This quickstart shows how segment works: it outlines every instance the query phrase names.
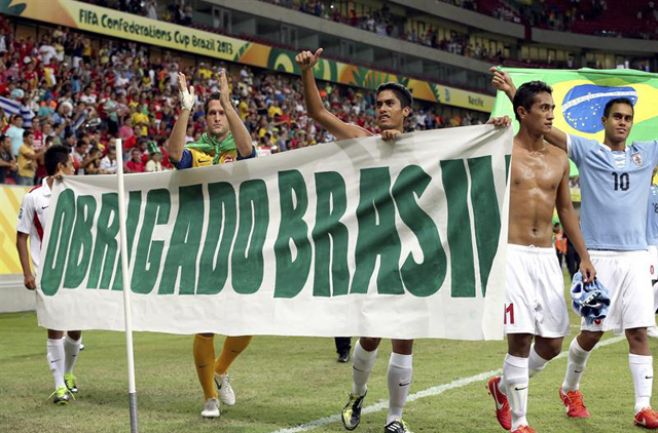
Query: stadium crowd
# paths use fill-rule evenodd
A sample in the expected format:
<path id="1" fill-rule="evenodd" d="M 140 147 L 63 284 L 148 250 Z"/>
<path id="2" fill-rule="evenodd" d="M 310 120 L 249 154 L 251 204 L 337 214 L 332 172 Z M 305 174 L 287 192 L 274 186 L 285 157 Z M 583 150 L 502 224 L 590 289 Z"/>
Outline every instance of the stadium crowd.
<path id="1" fill-rule="evenodd" d="M 51 144 L 65 144 L 73 150 L 77 174 L 103 174 L 116 172 L 115 138 L 122 138 L 126 173 L 172 169 L 163 145 L 169 136 L 179 109 L 176 76 L 180 70 L 190 77 L 199 99 L 218 89 L 218 70 L 227 67 L 232 83 L 232 98 L 260 154 L 276 153 L 333 140 L 332 136 L 307 117 L 299 77 L 232 64 L 200 62 L 186 65 L 172 53 L 152 58 L 148 47 L 129 42 L 93 39 L 84 34 L 61 27 L 44 33 L 36 40 L 29 36 L 16 37 L 9 22 L 0 17 L 0 50 L 3 60 L 0 64 L 0 182 L 32 185 L 45 176 L 43 153 Z M 374 131 L 374 100 L 370 92 L 326 82 L 320 90 L 326 105 L 342 119 Z M 481 122 L 467 113 L 452 109 L 449 117 L 442 107 L 417 101 L 409 129 L 429 129 Z M 188 142 L 197 139 L 205 128 L 202 104 L 197 104 L 187 134 Z"/>
<path id="2" fill-rule="evenodd" d="M 430 15 L 418 14 L 411 17 L 401 16 L 393 12 L 385 2 L 379 7 L 357 1 L 347 3 L 328 0 L 261 0 L 263 1 L 376 33 L 380 35 L 404 40 L 458 55 L 513 67 L 554 68 L 594 67 L 601 68 L 600 61 L 591 59 L 576 61 L 573 53 L 560 60 L 547 53 L 542 57 L 528 58 L 520 54 L 512 54 L 505 41 L 493 39 L 473 38 L 469 33 L 441 27 Z M 608 36 L 623 36 L 635 38 L 658 39 L 658 9 L 653 1 L 633 0 L 629 4 L 618 2 L 608 3 L 604 0 L 540 0 L 523 6 L 513 1 L 438 0 L 503 20 L 524 24 L 528 29 L 535 28 Z M 170 22 L 195 26 L 193 19 L 194 10 L 188 0 L 170 0 L 166 2 L 148 2 L 133 0 L 82 0 L 91 3 Z M 627 67 L 651 72 L 651 63 L 648 58 L 629 58 Z M 198 27 L 204 30 L 227 34 L 252 40 L 254 36 L 235 32 L 228 32 L 223 28 Z M 269 39 L 265 42 L 294 50 L 298 48 Z M 344 61 L 351 60 L 335 58 Z"/>
<path id="3" fill-rule="evenodd" d="M 530 5 L 521 5 L 512 1 L 502 1 L 439 0 L 453 5 L 485 14 L 501 20 L 522 24 L 534 28 L 609 36 L 622 36 L 646 39 L 658 39 L 658 9 L 653 1 L 635 0 L 628 5 L 613 1 L 609 8 L 606 0 L 547 0 L 535 1 Z M 510 66 L 539 67 L 574 67 L 573 60 L 559 62 L 549 57 L 543 60 L 532 60 L 509 57 L 499 44 L 486 44 L 471 40 L 468 34 L 454 30 L 442 31 L 429 19 L 425 20 L 422 15 L 404 17 L 393 14 L 385 2 L 380 9 L 365 6 L 357 2 L 351 2 L 347 12 L 328 0 L 301 1 L 297 0 L 263 0 L 277 5 L 338 22 L 386 36 L 405 40 L 462 56 Z M 640 65 L 633 66 L 646 69 Z"/>
<path id="4" fill-rule="evenodd" d="M 550 30 L 580 33 L 614 37 L 626 37 L 646 39 L 658 39 L 658 6 L 654 0 L 632 0 L 623 2 L 603 0 L 542 0 L 534 1 L 529 5 L 507 0 L 438 0 L 460 7 L 489 15 L 502 20 Z"/>
<path id="5" fill-rule="evenodd" d="M 345 24 L 381 35 L 400 39 L 456 54 L 488 61 L 500 63 L 504 60 L 502 51 L 491 52 L 478 44 L 469 43 L 466 35 L 454 31 L 442 38 L 437 28 L 430 25 L 425 29 L 421 30 L 416 26 L 412 25 L 404 18 L 392 14 L 388 5 L 384 3 L 382 7 L 368 12 L 358 13 L 356 7 L 351 7 L 347 13 L 343 12 L 337 7 L 332 7 L 332 2 L 328 2 L 319 0 L 309 1 L 283 0 L 264 0 L 274 4 Z"/>

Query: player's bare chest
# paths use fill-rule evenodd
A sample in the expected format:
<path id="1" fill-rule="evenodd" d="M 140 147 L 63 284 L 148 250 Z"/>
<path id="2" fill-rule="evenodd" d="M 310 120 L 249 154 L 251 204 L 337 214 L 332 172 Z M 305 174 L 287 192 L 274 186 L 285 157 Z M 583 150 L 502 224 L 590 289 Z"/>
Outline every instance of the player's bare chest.
<path id="1" fill-rule="evenodd" d="M 557 188 L 562 178 L 562 167 L 560 163 L 557 159 L 550 156 L 541 156 L 524 154 L 520 155 L 515 154 L 512 159 L 511 176 L 512 186 L 520 188 L 537 188 L 549 190 L 553 190 Z"/>

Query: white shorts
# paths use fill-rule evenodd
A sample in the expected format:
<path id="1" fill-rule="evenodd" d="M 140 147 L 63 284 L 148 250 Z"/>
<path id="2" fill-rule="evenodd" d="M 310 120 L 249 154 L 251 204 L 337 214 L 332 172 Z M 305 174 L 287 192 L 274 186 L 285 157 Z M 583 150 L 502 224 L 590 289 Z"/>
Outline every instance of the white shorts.
<path id="1" fill-rule="evenodd" d="M 654 280 L 658 280 L 658 247 L 652 245 L 648 245 L 649 264 L 649 268 L 652 282 Z"/>
<path id="2" fill-rule="evenodd" d="M 504 324 L 505 334 L 514 334 L 523 333 L 536 335 L 548 338 L 560 338 L 568 334 L 569 328 L 569 318 L 564 296 L 564 281 L 554 248 L 550 247 L 546 248 L 508 244 L 507 255 L 506 298 Z"/>
<path id="3" fill-rule="evenodd" d="M 583 319 L 581 323 L 581 329 L 589 331 L 606 331 L 611 330 L 619 333 L 627 329 L 655 326 L 654 303 L 654 295 L 649 272 L 648 254 L 646 250 L 632 251 L 604 251 L 594 250 L 589 252 L 591 260 L 597 272 L 597 279 L 608 289 L 611 302 L 606 319 L 587 325 Z"/>

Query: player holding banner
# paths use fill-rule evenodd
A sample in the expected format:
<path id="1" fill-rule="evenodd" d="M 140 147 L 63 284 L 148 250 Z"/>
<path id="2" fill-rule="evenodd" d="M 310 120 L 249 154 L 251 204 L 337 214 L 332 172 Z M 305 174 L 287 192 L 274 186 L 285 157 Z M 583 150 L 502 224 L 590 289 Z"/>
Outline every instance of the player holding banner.
<path id="1" fill-rule="evenodd" d="M 569 318 L 564 296 L 564 283 L 561 269 L 552 244 L 553 225 L 552 218 L 555 207 L 562 225 L 582 259 L 580 268 L 587 281 L 592 281 L 596 273 L 589 259 L 570 196 L 568 159 L 563 152 L 545 142 L 544 137 L 552 128 L 554 105 L 551 88 L 541 81 L 533 81 L 520 87 L 513 99 L 514 113 L 521 127 L 514 139 L 511 168 L 505 316 L 504 320 L 508 343 L 508 353 L 505 358 L 502 377 L 493 377 L 486 384 L 496 404 L 496 415 L 502 427 L 515 433 L 534 433 L 526 418 L 529 378 L 544 369 L 547 362 L 560 353 L 563 339 L 569 332 Z"/>
<path id="2" fill-rule="evenodd" d="M 204 106 L 206 125 L 206 131 L 198 142 L 185 144 L 186 131 L 191 111 L 195 103 L 194 87 L 187 87 L 186 77 L 182 74 L 177 75 L 182 109 L 172 131 L 167 147 L 170 159 L 178 169 L 215 165 L 257 156 L 249 133 L 232 104 L 225 69 L 219 72 L 220 93 L 210 95 Z M 195 336 L 193 346 L 194 359 L 199 381 L 203 389 L 205 402 L 201 415 L 206 418 L 215 418 L 220 416 L 220 402 L 230 406 L 235 405 L 235 395 L 229 381 L 228 368 L 251 341 L 252 336 L 226 336 L 220 356 L 215 360 L 214 333 L 202 333 Z"/>
<path id="3" fill-rule="evenodd" d="M 402 411 L 408 395 L 412 377 L 412 360 L 413 340 L 402 340 L 392 339 L 393 351 L 389 360 L 388 371 L 389 408 L 384 431 L 390 433 L 408 433 L 407 427 L 402 420 Z M 313 74 L 313 68 L 322 53 L 322 47 L 314 53 L 303 51 L 295 57 L 302 71 L 303 89 L 306 107 L 310 116 L 339 140 L 352 138 L 372 136 L 371 132 L 356 125 L 343 122 L 324 108 Z M 367 382 L 377 357 L 377 350 L 381 339 L 362 337 L 356 342 L 353 353 L 353 378 L 352 391 L 340 417 L 346 430 L 353 430 L 359 425 L 362 405 L 367 392 Z M 395 83 L 386 83 L 377 88 L 376 111 L 376 122 L 381 131 L 381 137 L 386 140 L 394 140 L 402 135 L 405 120 L 411 113 L 412 98 L 410 92 L 402 85 Z"/>
<path id="4" fill-rule="evenodd" d="M 18 254 L 23 272 L 25 287 L 30 290 L 36 290 L 36 282 L 30 266 L 30 257 L 32 262 L 34 271 L 38 271 L 40 256 L 41 244 L 44 235 L 50 203 L 52 186 L 57 176 L 74 174 L 73 160 L 67 147 L 58 144 L 47 149 L 44 156 L 44 164 L 48 175 L 41 184 L 31 189 L 24 197 L 19 213 L 17 228 L 17 244 Z M 76 381 L 73 371 L 80 349 L 81 330 L 65 332 L 60 330 L 47 329 L 47 358 L 55 384 L 55 390 L 53 394 L 53 403 L 63 406 L 69 402 L 71 393 L 78 393 Z M 28 238 L 30 242 L 30 248 L 28 253 Z"/>
<path id="5" fill-rule="evenodd" d="M 601 119 L 604 129 L 604 143 L 569 134 L 554 128 L 546 135 L 547 141 L 566 152 L 579 168 L 582 200 L 581 207 L 581 225 L 587 248 L 598 273 L 597 278 L 609 291 L 611 304 L 606 319 L 590 323 L 582 320 L 580 333 L 570 344 L 566 374 L 559 393 L 570 417 L 581 418 L 589 417 L 579 386 L 589 355 L 606 330 L 624 331 L 629 345 L 628 361 L 635 392 L 634 423 L 645 428 L 658 429 L 658 413 L 651 409 L 653 378 L 653 362 L 647 336 L 647 328 L 655 325 L 654 298 L 650 280 L 647 247 L 647 215 L 646 211 L 653 168 L 658 164 L 658 141 L 625 143 L 633 126 L 634 110 L 632 102 L 625 98 L 613 98 L 605 104 Z M 513 100 L 515 88 L 508 74 L 493 69 L 495 86 Z"/>
<path id="6" fill-rule="evenodd" d="M 408 428 L 402 420 L 403 409 L 406 402 L 412 380 L 412 362 L 413 340 L 392 339 L 392 352 L 389 360 L 387 373 L 389 396 L 389 406 L 384 429 L 384 433 L 409 433 Z M 300 65 L 301 71 L 305 104 L 310 116 L 339 140 L 371 136 L 375 134 L 359 126 L 344 122 L 331 113 L 324 106 L 312 70 L 324 49 L 320 48 L 314 52 L 304 51 L 296 55 L 296 61 Z M 341 413 L 341 420 L 346 430 L 355 430 L 360 422 L 362 406 L 367 392 L 367 382 L 375 363 L 381 338 L 361 337 L 356 343 L 353 351 L 352 390 Z M 389 82 L 380 85 L 376 92 L 376 124 L 380 131 L 381 138 L 385 140 L 395 140 L 401 136 L 404 131 L 404 122 L 412 113 L 412 96 L 408 89 L 398 83 Z M 509 119 L 492 119 L 491 123 L 499 125 L 509 124 Z"/>

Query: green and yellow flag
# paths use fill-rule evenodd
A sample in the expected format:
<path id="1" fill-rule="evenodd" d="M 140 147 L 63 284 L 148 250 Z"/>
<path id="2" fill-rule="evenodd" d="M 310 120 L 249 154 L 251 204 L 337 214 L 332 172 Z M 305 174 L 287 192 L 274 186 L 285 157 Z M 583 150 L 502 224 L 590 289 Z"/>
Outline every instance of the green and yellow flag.
<path id="1" fill-rule="evenodd" d="M 604 132 L 601 120 L 606 103 L 612 99 L 622 97 L 630 99 L 634 105 L 635 111 L 634 123 L 628 142 L 658 139 L 658 74 L 623 69 L 599 70 L 586 68 L 577 70 L 526 69 L 516 68 L 501 68 L 510 75 L 516 87 L 528 81 L 539 80 L 546 82 L 553 88 L 553 97 L 556 104 L 554 126 L 567 133 L 603 141 Z M 505 95 L 499 92 L 495 101 L 492 116 L 508 115 L 514 119 L 512 104 Z M 571 176 L 578 176 L 578 168 L 571 162 Z M 519 125 L 515 120 L 514 128 L 517 132 Z"/>
<path id="2" fill-rule="evenodd" d="M 635 109 L 635 120 L 628 142 L 657 139 L 658 135 L 658 74 L 648 73 L 635 70 L 597 70 L 591 69 L 569 70 L 502 68 L 508 72 L 517 88 L 523 83 L 534 80 L 544 81 L 553 88 L 553 97 L 556 104 L 554 126 L 569 134 L 579 135 L 591 139 L 603 140 L 604 133 L 601 119 L 605 105 L 611 99 L 625 97 L 633 102 Z M 512 105 L 506 96 L 499 92 L 495 102 L 492 116 L 508 115 L 514 119 Z M 515 121 L 515 131 L 519 127 Z"/>

